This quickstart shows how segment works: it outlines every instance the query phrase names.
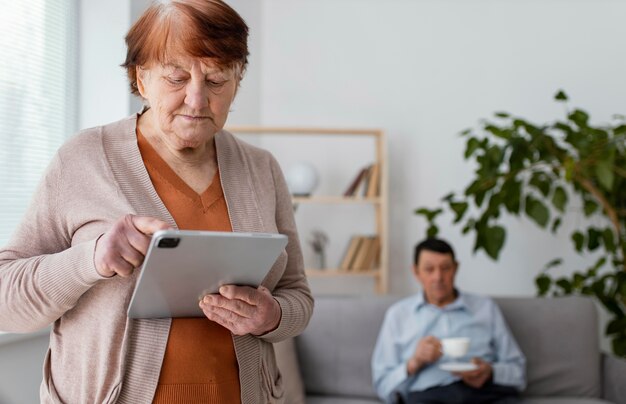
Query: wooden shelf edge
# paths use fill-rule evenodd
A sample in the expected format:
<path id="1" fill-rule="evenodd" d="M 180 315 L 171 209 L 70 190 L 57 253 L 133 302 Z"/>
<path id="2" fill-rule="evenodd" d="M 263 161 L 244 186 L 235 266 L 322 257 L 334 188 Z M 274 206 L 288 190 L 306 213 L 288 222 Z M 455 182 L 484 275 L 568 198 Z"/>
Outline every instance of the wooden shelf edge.
<path id="1" fill-rule="evenodd" d="M 293 127 L 282 127 L 260 126 L 234 125 L 223 128 L 227 131 L 234 133 L 247 134 L 245 133 L 260 134 L 281 135 L 285 134 L 290 135 L 304 134 L 309 135 L 343 135 L 380 136 L 384 133 L 382 129 L 346 128 L 334 128 Z"/>
<path id="2" fill-rule="evenodd" d="M 349 276 L 354 276 L 377 277 L 381 275 L 381 271 L 377 269 L 376 270 L 358 271 L 360 270 L 349 271 L 333 269 L 306 269 L 305 272 L 308 277 L 326 277 Z"/>
<path id="3" fill-rule="evenodd" d="M 292 197 L 292 203 L 332 203 L 341 204 L 343 203 L 348 204 L 361 203 L 380 204 L 382 200 L 380 197 L 353 197 L 331 196 L 315 196 L 311 197 Z"/>

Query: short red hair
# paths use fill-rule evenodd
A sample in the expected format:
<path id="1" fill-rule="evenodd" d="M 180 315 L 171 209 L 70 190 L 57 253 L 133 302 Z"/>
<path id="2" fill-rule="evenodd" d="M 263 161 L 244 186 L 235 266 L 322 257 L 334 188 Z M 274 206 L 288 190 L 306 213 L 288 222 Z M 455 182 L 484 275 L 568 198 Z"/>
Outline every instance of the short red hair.
<path id="1" fill-rule="evenodd" d="M 147 66 L 154 62 L 165 63 L 179 55 L 184 55 L 202 58 L 209 58 L 223 69 L 235 69 L 240 80 L 248 63 L 248 27 L 240 15 L 223 1 L 217 0 L 155 0 L 133 25 L 126 36 L 127 52 L 126 59 L 122 67 L 126 68 L 132 94 L 138 95 L 136 66 Z"/>

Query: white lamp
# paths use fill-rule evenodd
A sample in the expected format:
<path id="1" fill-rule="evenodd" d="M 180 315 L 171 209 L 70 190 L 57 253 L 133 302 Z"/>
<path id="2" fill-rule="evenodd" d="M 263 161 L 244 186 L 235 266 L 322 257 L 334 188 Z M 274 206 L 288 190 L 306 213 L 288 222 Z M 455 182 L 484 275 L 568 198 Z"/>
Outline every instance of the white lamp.
<path id="1" fill-rule="evenodd" d="M 317 186 L 319 181 L 319 176 L 316 169 L 312 164 L 305 162 L 300 162 L 293 165 L 286 171 L 285 176 L 288 187 L 292 195 L 297 196 L 310 196 Z"/>

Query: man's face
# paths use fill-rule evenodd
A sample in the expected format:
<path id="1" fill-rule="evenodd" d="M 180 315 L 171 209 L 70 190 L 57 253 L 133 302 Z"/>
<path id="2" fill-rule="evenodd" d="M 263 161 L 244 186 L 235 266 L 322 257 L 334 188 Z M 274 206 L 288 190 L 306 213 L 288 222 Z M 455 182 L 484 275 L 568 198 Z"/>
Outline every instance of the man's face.
<path id="1" fill-rule="evenodd" d="M 458 266 L 449 253 L 440 253 L 426 250 L 422 250 L 418 258 L 418 264 L 414 268 L 414 272 L 417 279 L 422 284 L 426 299 L 430 303 L 441 307 L 454 301 L 455 300 L 454 285 L 454 280 Z"/>

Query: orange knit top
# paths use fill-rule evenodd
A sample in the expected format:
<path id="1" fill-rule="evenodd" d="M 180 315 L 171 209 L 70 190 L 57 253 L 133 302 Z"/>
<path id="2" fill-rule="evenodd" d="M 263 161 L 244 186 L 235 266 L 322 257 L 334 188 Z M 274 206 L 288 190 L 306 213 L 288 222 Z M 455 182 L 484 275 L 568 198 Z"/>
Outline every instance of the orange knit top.
<path id="1" fill-rule="evenodd" d="M 172 320 L 169 336 L 156 392 L 152 403 L 159 404 L 200 403 L 214 404 L 223 403 L 240 403 L 240 389 L 238 365 L 231 334 L 227 329 L 205 318 L 177 318 Z M 138 144 L 143 160 L 156 191 L 180 229 L 193 230 L 232 231 L 218 171 L 207 189 L 200 196 L 182 180 L 157 153 L 137 128 Z"/>

